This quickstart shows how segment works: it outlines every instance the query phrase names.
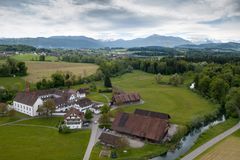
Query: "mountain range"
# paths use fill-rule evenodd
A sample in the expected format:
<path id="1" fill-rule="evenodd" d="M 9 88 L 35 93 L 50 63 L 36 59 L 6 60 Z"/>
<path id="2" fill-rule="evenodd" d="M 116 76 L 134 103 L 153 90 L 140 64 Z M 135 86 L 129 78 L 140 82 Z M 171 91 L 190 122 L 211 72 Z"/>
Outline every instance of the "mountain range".
<path id="1" fill-rule="evenodd" d="M 130 40 L 125 40 L 121 39 L 110 41 L 98 40 L 91 38 L 83 36 L 54 36 L 46 38 L 42 37 L 32 38 L 4 38 L 0 39 L 0 44 L 10 45 L 17 44 L 21 44 L 28 45 L 40 48 L 66 48 L 70 49 L 85 48 L 93 48 L 114 47 L 121 47 L 125 48 L 138 47 L 152 46 L 173 47 L 183 45 L 192 44 L 191 42 L 182 38 L 170 36 L 161 36 L 155 34 L 145 38 L 138 38 Z"/>
<path id="2" fill-rule="evenodd" d="M 45 37 L 29 38 L 0 38 L 0 45 L 15 45 L 20 44 L 32 46 L 39 48 L 60 48 L 73 49 L 88 48 L 92 49 L 93 48 L 116 47 L 129 48 L 138 47 L 157 46 L 175 48 L 201 49 L 227 50 L 231 50 L 240 51 L 240 43 L 229 42 L 227 43 L 214 43 L 208 40 L 208 43 L 200 44 L 195 44 L 190 41 L 184 39 L 179 37 L 167 36 L 163 36 L 155 34 L 144 38 L 138 38 L 130 40 L 125 40 L 121 39 L 115 40 L 110 41 L 93 39 L 93 38 L 82 36 L 54 36 L 46 38 Z"/>

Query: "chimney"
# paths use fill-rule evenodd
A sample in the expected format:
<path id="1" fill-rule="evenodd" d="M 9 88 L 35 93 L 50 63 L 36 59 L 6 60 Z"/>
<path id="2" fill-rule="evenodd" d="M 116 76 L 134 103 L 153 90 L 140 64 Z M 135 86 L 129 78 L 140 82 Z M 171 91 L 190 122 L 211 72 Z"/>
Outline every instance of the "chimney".
<path id="1" fill-rule="evenodd" d="M 27 81 L 26 80 L 25 92 L 28 93 L 30 92 L 30 83 Z"/>

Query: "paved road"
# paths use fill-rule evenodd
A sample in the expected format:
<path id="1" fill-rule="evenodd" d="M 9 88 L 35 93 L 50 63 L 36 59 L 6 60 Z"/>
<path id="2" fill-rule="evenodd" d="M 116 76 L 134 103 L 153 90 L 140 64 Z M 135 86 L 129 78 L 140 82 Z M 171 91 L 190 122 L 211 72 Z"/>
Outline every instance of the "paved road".
<path id="1" fill-rule="evenodd" d="M 98 128 L 98 124 L 92 123 L 91 132 L 91 134 L 87 149 L 86 150 L 83 160 L 89 160 L 91 153 L 92 150 L 97 141 L 99 136 L 100 136 L 101 132 L 102 131 Z M 93 121 L 98 121 L 98 120 L 100 116 L 101 115 L 95 115 L 93 119 Z"/>
<path id="2" fill-rule="evenodd" d="M 181 159 L 182 160 L 192 160 L 198 156 L 209 148 L 213 146 L 215 144 L 222 140 L 226 137 L 230 135 L 239 129 L 240 129 L 240 122 L 233 127 L 221 134 L 212 139 L 199 147 Z"/>

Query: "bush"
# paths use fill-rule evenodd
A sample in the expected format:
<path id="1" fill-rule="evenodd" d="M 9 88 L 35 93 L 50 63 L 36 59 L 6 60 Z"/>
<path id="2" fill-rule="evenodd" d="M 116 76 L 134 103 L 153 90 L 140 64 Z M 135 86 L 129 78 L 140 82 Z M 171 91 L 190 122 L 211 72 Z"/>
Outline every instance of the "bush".
<path id="1" fill-rule="evenodd" d="M 71 131 L 69 127 L 68 127 L 64 124 L 62 125 L 60 125 L 59 128 L 59 133 L 66 134 L 71 133 Z"/>
<path id="2" fill-rule="evenodd" d="M 99 91 L 97 92 L 102 93 L 112 93 L 112 89 L 110 88 L 106 88 L 108 89 L 99 89 Z"/>

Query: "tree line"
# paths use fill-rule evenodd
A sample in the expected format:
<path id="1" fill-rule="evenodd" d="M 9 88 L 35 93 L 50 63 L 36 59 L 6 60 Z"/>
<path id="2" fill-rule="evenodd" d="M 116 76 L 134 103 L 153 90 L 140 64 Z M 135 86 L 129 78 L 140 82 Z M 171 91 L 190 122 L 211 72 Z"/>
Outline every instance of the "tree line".
<path id="1" fill-rule="evenodd" d="M 19 76 L 23 76 L 27 75 L 27 68 L 25 62 L 17 61 L 15 59 L 7 58 L 6 62 L 0 65 L 0 76 L 2 77 Z"/>
<path id="2" fill-rule="evenodd" d="M 232 64 L 228 63 L 223 65 L 217 64 L 212 64 L 214 63 L 206 65 L 201 72 L 196 74 L 195 79 L 194 77 L 195 87 L 199 93 L 203 95 L 203 96 L 211 99 L 222 105 L 226 109 L 228 116 L 238 117 L 237 111 L 240 110 L 240 65 L 238 64 Z"/>

